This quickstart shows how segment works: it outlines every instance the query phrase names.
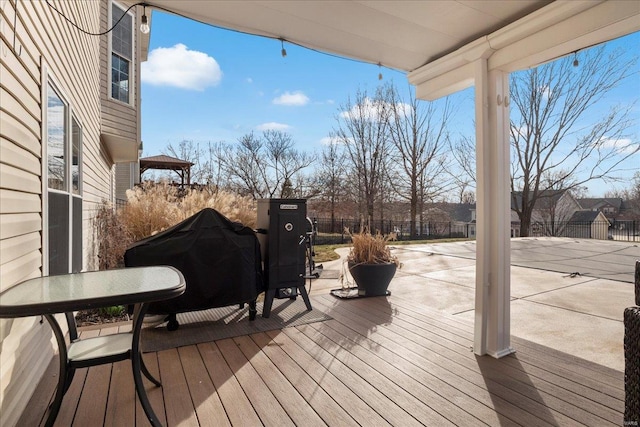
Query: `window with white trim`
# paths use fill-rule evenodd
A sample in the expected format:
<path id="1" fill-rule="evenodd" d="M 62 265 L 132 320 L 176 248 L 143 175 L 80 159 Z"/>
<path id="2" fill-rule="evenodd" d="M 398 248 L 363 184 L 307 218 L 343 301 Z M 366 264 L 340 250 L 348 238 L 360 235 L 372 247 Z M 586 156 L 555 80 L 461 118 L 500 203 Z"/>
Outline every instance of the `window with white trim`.
<path id="1" fill-rule="evenodd" d="M 46 230 L 47 234 L 48 274 L 61 274 L 71 272 L 78 272 L 82 270 L 82 170 L 81 166 L 82 156 L 82 128 L 78 121 L 72 114 L 69 105 L 50 82 L 47 87 L 46 132 L 47 142 L 46 146 L 47 166 L 46 174 L 47 190 L 46 208 L 47 212 Z"/>
<path id="2" fill-rule="evenodd" d="M 111 26 L 116 25 L 110 33 L 111 39 L 111 96 L 112 98 L 125 103 L 130 103 L 132 61 L 133 57 L 133 16 L 115 3 L 112 3 L 111 10 Z"/>

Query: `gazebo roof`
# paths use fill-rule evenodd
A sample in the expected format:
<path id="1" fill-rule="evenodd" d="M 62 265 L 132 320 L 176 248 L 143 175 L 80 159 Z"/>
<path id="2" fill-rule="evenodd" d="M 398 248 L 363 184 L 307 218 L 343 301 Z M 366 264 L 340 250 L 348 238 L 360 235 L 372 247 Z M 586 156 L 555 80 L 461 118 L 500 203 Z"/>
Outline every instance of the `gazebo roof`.
<path id="1" fill-rule="evenodd" d="M 142 181 L 142 174 L 149 169 L 168 170 L 176 171 L 180 177 L 182 186 L 191 184 L 191 167 L 195 164 L 188 161 L 165 155 L 159 155 L 139 159 L 140 169 L 140 181 Z"/>
<path id="2" fill-rule="evenodd" d="M 167 169 L 172 170 L 189 168 L 195 164 L 188 161 L 165 155 L 157 155 L 155 156 L 146 157 L 144 158 L 140 158 L 140 166 L 141 170 L 154 169 Z"/>

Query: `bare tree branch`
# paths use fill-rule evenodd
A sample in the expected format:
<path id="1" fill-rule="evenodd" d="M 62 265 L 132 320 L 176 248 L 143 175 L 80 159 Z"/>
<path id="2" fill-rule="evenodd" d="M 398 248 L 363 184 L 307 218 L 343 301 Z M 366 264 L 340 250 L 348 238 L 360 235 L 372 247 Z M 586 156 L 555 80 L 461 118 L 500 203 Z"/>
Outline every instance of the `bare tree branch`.
<path id="1" fill-rule="evenodd" d="M 512 119 L 510 128 L 512 151 L 512 191 L 523 194 L 515 208 L 521 220 L 521 235 L 528 235 L 532 212 L 537 201 L 552 189 L 560 186 L 566 190 L 573 189 L 595 179 L 615 180 L 621 164 L 640 150 L 640 142 L 630 139 L 628 132 L 632 124 L 630 113 L 633 105 L 613 107 L 596 119 L 588 116 L 602 100 L 604 96 L 626 78 L 636 59 L 625 60 L 619 50 L 605 56 L 604 46 L 586 52 L 581 55 L 578 68 L 573 66 L 573 57 L 567 57 L 530 70 L 511 74 Z"/>

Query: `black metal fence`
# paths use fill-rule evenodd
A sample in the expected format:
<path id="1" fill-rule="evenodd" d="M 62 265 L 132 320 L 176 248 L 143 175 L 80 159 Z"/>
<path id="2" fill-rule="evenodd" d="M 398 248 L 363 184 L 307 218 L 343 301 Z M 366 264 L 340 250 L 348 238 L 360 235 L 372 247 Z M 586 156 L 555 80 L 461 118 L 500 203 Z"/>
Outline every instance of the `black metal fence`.
<path id="1" fill-rule="evenodd" d="M 548 236 L 606 240 L 631 241 L 636 241 L 640 242 L 640 221 L 628 220 L 612 220 L 614 221 L 573 222 L 537 223 L 532 224 L 529 236 L 537 237 Z"/>
<path id="2" fill-rule="evenodd" d="M 563 222 L 553 223 L 532 223 L 529 235 L 533 237 L 565 237 L 591 239 L 640 242 L 640 221 L 623 221 Z M 411 225 L 409 221 L 376 220 L 370 227 L 371 233 L 379 232 L 386 235 L 393 234 L 393 238 L 397 240 L 433 240 L 451 238 L 459 238 L 476 239 L 476 223 L 436 222 L 431 221 L 416 224 L 416 231 L 412 233 Z M 312 218 L 316 232 L 315 244 L 337 244 L 350 242 L 349 232 L 354 233 L 361 231 L 363 224 L 360 220 L 351 219 Z M 516 237 L 520 236 L 520 229 L 519 224 L 513 222 L 511 236 Z"/>
<path id="3" fill-rule="evenodd" d="M 385 235 L 392 234 L 392 239 L 397 240 L 424 239 L 465 238 L 475 238 L 474 228 L 476 224 L 457 224 L 453 222 L 428 222 L 417 224 L 415 233 L 412 234 L 411 222 L 407 221 L 377 220 L 372 223 L 369 228 L 372 233 L 380 232 Z M 315 244 L 337 244 L 352 242 L 349 233 L 359 233 L 365 224 L 356 219 L 346 219 L 312 218 L 316 232 Z"/>

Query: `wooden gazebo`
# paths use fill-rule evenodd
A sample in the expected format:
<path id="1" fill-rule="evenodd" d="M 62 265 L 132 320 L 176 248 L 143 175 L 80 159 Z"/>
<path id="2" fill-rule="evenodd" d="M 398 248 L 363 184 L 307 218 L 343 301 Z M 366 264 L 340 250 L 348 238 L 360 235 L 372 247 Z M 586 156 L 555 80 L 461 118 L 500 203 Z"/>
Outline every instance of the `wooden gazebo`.
<path id="1" fill-rule="evenodd" d="M 185 185 L 190 186 L 190 174 L 191 168 L 194 164 L 194 163 L 180 159 L 165 155 L 158 155 L 140 159 L 140 182 L 142 182 L 142 174 L 149 169 L 166 170 L 171 170 L 177 173 L 181 179 L 181 186 L 183 189 Z"/>

